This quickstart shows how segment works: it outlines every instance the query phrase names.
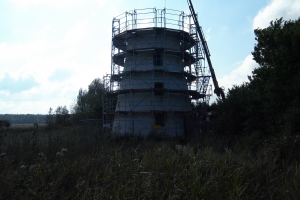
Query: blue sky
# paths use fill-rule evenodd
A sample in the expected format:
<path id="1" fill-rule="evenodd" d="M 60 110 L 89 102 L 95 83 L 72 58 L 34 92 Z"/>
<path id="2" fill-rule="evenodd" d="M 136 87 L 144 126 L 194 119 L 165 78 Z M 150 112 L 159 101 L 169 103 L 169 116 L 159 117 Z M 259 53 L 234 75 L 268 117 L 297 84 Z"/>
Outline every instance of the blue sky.
<path id="1" fill-rule="evenodd" d="M 144 8 L 165 8 L 183 11 L 189 13 L 188 6 L 186 0 L 155 0 L 149 1 L 121 0 L 6 0 L 0 0 L 0 114 L 25 114 L 29 113 L 38 114 L 46 114 L 50 107 L 55 108 L 62 105 L 70 106 L 76 98 L 80 88 L 87 88 L 93 79 L 103 77 L 106 73 L 110 73 L 111 25 L 113 17 L 130 10 Z M 251 1 L 239 0 L 222 1 L 216 0 L 205 1 L 201 0 L 194 0 L 193 4 L 198 15 L 199 22 L 203 29 L 211 55 L 211 59 L 220 85 L 228 89 L 233 85 L 242 83 L 257 65 L 252 59 L 251 52 L 254 48 L 255 43 L 253 30 L 258 27 L 264 28 L 268 26 L 271 20 L 282 17 L 286 20 L 291 19 L 297 19 L 300 15 L 300 0 L 255 0 Z"/>

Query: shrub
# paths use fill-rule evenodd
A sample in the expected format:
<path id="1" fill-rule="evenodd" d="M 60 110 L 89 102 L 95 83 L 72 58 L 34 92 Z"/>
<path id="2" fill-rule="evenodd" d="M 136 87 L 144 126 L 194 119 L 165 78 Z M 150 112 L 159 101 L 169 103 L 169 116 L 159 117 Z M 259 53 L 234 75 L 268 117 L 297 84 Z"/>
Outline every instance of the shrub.
<path id="1" fill-rule="evenodd" d="M 0 120 L 0 128 L 4 127 L 9 128 L 11 125 L 11 123 L 7 120 Z"/>

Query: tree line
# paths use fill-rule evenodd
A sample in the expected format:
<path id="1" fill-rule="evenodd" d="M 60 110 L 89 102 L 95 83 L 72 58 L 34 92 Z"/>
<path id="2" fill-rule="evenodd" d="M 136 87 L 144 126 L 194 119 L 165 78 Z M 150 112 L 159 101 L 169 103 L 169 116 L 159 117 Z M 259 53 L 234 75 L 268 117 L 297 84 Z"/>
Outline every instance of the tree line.
<path id="1" fill-rule="evenodd" d="M 96 78 L 88 85 L 88 89 L 84 89 L 80 88 L 75 102 L 70 108 L 69 110 L 66 105 L 62 106 L 58 106 L 55 110 L 51 107 L 50 107 L 47 115 L 20 114 L 5 114 L 0 115 L 0 119 L 3 121 L 8 122 L 12 124 L 31 124 L 35 123 L 40 124 L 46 124 L 50 126 L 62 125 L 63 126 L 69 126 L 74 124 L 78 124 L 80 120 L 91 119 L 96 119 L 100 120 L 102 115 L 102 95 L 104 90 L 104 86 L 100 78 Z"/>
<path id="2" fill-rule="evenodd" d="M 45 119 L 46 115 L 38 114 L 34 115 L 36 114 L 0 114 L 0 119 L 3 120 L 9 121 L 12 124 L 31 124 L 36 123 L 41 124 L 45 124 Z"/>
<path id="3" fill-rule="evenodd" d="M 271 136 L 291 136 L 300 134 L 300 64 L 300 18 L 297 20 L 291 20 L 285 21 L 281 18 L 271 22 L 269 27 L 263 29 L 259 28 L 254 31 L 256 43 L 252 52 L 253 58 L 259 65 L 248 78 L 248 82 L 238 85 L 233 86 L 228 92 L 224 101 L 218 98 L 217 102 L 211 105 L 210 109 L 214 110 L 214 116 L 213 125 L 215 132 L 228 135 L 249 135 L 254 134 L 261 139 Z"/>
<path id="4" fill-rule="evenodd" d="M 59 106 L 54 110 L 51 106 L 46 117 L 46 124 L 50 126 L 54 126 L 58 125 L 69 126 L 74 124 L 78 124 L 80 120 L 95 119 L 100 121 L 102 114 L 102 96 L 105 89 L 102 81 L 100 78 L 96 78 L 88 85 L 88 89 L 84 89 L 80 88 L 75 102 L 71 107 L 69 112 L 66 106 Z"/>

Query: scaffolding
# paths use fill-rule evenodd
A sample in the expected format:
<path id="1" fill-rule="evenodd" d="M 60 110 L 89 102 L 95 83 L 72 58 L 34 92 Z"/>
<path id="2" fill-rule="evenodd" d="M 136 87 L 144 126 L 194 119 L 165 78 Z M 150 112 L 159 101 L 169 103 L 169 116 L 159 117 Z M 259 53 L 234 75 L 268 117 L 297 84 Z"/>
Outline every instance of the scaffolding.
<path id="1" fill-rule="evenodd" d="M 176 10 L 166 9 L 146 8 L 148 9 L 136 9 L 132 11 L 126 12 L 114 18 L 112 24 L 111 67 L 111 73 L 104 76 L 103 81 L 105 91 L 103 97 L 103 113 L 102 117 L 104 129 L 112 130 L 119 132 L 135 133 L 140 131 L 159 134 L 164 135 L 182 135 L 183 132 L 186 135 L 196 134 L 200 132 L 200 124 L 203 119 L 206 106 L 208 105 L 211 94 L 211 86 L 209 83 L 211 75 L 208 67 L 206 67 L 206 59 L 203 52 L 203 45 L 199 40 L 196 27 L 192 22 L 191 15 Z M 136 129 L 138 123 L 139 130 Z M 118 127 L 120 123 L 122 127 Z M 164 123 L 167 121 L 171 123 Z"/>

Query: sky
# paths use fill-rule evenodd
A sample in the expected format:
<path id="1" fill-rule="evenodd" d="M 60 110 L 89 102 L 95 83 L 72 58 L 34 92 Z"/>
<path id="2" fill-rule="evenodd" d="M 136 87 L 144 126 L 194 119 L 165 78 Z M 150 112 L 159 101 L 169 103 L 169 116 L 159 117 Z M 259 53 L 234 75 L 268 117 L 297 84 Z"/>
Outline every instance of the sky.
<path id="1" fill-rule="evenodd" d="M 110 72 L 111 62 L 111 57 L 112 18 L 129 10 L 146 8 L 169 9 L 177 10 L 189 13 L 188 5 L 186 0 L 153 0 L 149 1 L 141 0 L 18 0 L 0 0 L 0 114 L 46 114 L 50 107 L 54 108 L 65 105 L 69 108 L 75 101 L 80 88 L 87 89 L 88 85 L 96 78 L 101 78 Z M 253 61 L 251 53 L 254 49 L 255 41 L 254 29 L 267 27 L 271 21 L 283 17 L 284 20 L 298 19 L 300 15 L 300 0 L 232 0 L 226 1 L 212 0 L 208 1 L 202 0 L 193 0 L 194 9 L 198 14 L 198 20 L 203 30 L 211 55 L 211 60 L 220 86 L 225 87 L 226 91 L 234 85 L 238 85 L 248 80 L 246 75 L 251 75 L 252 70 L 259 66 Z M 213 95 L 211 102 L 215 99 Z"/>

